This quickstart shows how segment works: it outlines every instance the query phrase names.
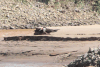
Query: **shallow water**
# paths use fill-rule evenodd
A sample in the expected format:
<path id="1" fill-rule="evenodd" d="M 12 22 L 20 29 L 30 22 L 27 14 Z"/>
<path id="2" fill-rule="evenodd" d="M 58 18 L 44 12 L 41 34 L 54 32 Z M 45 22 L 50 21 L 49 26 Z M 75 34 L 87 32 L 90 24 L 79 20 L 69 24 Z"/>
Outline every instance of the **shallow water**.
<path id="1" fill-rule="evenodd" d="M 44 64 L 37 64 L 27 63 L 23 64 L 17 63 L 2 63 L 1 62 L 0 67 L 39 67 L 43 65 Z"/>
<path id="2" fill-rule="evenodd" d="M 9 62 L 3 62 L 5 63 L 0 63 L 0 67 L 52 67 L 50 66 L 54 67 L 58 67 L 61 66 L 59 67 L 63 66 L 58 63 L 54 63 L 56 64 L 52 63 L 48 64 L 50 63 L 21 63 Z"/>
<path id="3" fill-rule="evenodd" d="M 34 29 L 14 29 L 10 30 L 0 30 L 0 37 L 4 37 L 15 36 L 32 36 L 34 33 Z"/>

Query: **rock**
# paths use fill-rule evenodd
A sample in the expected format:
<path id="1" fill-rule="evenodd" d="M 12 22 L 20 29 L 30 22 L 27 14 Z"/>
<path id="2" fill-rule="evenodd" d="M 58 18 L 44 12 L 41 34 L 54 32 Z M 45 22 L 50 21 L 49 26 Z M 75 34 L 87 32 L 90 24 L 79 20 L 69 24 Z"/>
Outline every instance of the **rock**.
<path id="1" fill-rule="evenodd" d="M 7 26 L 3 26 L 3 29 L 7 29 Z"/>
<path id="2" fill-rule="evenodd" d="M 79 13 L 80 11 L 80 10 L 76 8 L 75 11 Z"/>
<path id="3" fill-rule="evenodd" d="M 92 52 L 90 46 L 89 49 L 88 53 L 91 53 Z"/>
<path id="4" fill-rule="evenodd" d="M 24 28 L 29 29 L 33 29 L 35 27 L 31 24 L 28 24 L 24 26 L 26 27 Z"/>
<path id="5" fill-rule="evenodd" d="M 54 53 L 52 53 L 48 56 L 56 56 L 60 54 Z"/>
<path id="6" fill-rule="evenodd" d="M 48 56 L 52 56 L 63 55 L 64 57 L 68 57 L 72 54 L 70 53 L 52 53 Z"/>
<path id="7" fill-rule="evenodd" d="M 58 12 L 65 13 L 65 10 L 62 10 Z"/>
<path id="8" fill-rule="evenodd" d="M 10 29 L 15 29 L 15 27 L 14 26 L 10 26 L 9 30 Z"/>
<path id="9" fill-rule="evenodd" d="M 0 26 L 0 29 L 2 29 L 2 26 Z"/>
<path id="10" fill-rule="evenodd" d="M 78 8 L 80 7 L 75 7 L 76 3 L 75 5 L 74 2 L 70 2 L 70 0 L 66 5 L 66 0 L 61 1 L 64 2 L 62 3 L 61 4 L 60 0 L 56 0 L 54 1 L 50 0 L 47 5 L 44 3 L 32 1 L 28 1 L 28 3 L 25 4 L 22 2 L 23 3 L 14 1 L 13 2 L 9 0 L 10 1 L 3 0 L 5 1 L 0 1 L 1 5 L 0 3 L 0 11 L 1 9 L 0 14 L 1 14 L 0 17 L 1 21 L 0 19 L 0 25 L 3 27 L 0 27 L 0 29 L 20 29 L 18 28 L 23 29 L 33 29 L 34 27 L 47 26 L 51 27 L 54 26 L 72 26 L 89 25 L 100 24 L 100 19 L 99 15 L 95 12 L 90 11 L 90 9 L 88 7 L 84 6 L 82 6 L 84 9 Z M 10 25 L 8 26 L 3 26 L 5 25 Z M 86 7 L 87 9 L 86 11 L 85 9 Z M 59 3 L 58 5 L 56 4 Z M 8 7 L 5 6 L 10 6 Z M 27 4 L 27 6 L 25 5 Z M 19 26 L 16 26 L 17 25 Z"/>
<path id="11" fill-rule="evenodd" d="M 76 66 L 81 67 L 87 66 L 85 67 L 90 66 L 88 67 L 96 66 L 97 67 L 98 64 L 98 67 L 100 67 L 100 58 L 99 60 L 100 56 L 100 53 L 99 55 L 100 48 L 95 48 L 93 52 L 93 49 L 92 52 L 90 47 L 89 50 L 86 54 L 79 56 L 78 57 L 75 61 L 72 62 L 67 65 L 69 67 L 73 66 L 74 67 L 78 67 Z M 95 52 L 96 50 L 96 54 Z M 76 63 L 77 63 L 77 64 L 76 65 Z"/>
<path id="12" fill-rule="evenodd" d="M 12 29 L 9 25 L 7 28 L 8 29 Z"/>

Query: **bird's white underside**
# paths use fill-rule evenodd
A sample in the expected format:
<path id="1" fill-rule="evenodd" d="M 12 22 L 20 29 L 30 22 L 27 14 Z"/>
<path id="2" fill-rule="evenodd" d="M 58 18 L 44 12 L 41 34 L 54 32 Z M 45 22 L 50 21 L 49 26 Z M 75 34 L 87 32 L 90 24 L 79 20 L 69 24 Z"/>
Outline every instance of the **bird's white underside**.
<path id="1" fill-rule="evenodd" d="M 43 28 L 43 32 L 46 32 L 46 28 Z"/>

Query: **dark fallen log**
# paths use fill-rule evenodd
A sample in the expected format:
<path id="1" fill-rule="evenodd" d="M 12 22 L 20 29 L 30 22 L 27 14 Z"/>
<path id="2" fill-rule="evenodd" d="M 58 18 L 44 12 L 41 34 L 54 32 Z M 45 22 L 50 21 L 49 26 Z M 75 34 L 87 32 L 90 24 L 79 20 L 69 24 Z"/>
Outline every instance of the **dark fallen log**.
<path id="1" fill-rule="evenodd" d="M 44 36 L 16 36 L 12 37 L 4 37 L 4 41 L 11 41 L 9 40 L 18 41 L 24 40 L 33 41 L 100 41 L 100 37 L 94 37 L 80 38 L 72 38 L 68 37 L 64 38 L 62 37 L 58 37 Z"/>

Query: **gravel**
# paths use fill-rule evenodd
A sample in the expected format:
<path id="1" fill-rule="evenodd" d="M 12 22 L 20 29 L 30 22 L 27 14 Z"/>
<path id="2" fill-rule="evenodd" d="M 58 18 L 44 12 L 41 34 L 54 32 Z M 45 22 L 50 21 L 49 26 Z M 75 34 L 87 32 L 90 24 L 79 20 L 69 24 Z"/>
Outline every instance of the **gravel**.
<path id="1" fill-rule="evenodd" d="M 15 0 L 3 0 L 3 1 L 1 0 L 0 3 L 0 11 L 1 9 L 0 14 L 1 14 L 0 17 L 0 29 L 32 29 L 36 27 L 41 27 L 45 26 L 49 27 L 56 26 L 73 26 L 88 25 L 100 24 L 100 22 L 99 15 L 95 12 L 88 10 L 85 9 L 86 8 L 88 8 L 84 6 L 83 8 L 82 10 L 81 7 L 74 7 L 74 3 L 73 2 L 69 2 L 68 4 L 59 5 L 59 7 L 60 8 L 56 9 L 51 6 L 55 6 L 51 4 L 47 5 L 43 3 L 39 2 L 31 1 L 33 2 L 26 0 L 29 1 L 25 4 L 20 2 L 16 2 Z"/>

